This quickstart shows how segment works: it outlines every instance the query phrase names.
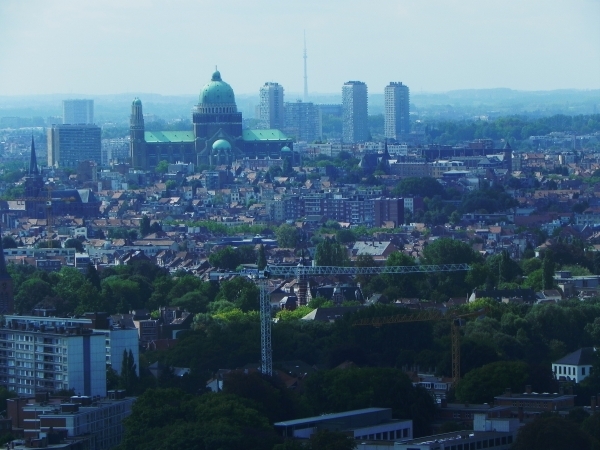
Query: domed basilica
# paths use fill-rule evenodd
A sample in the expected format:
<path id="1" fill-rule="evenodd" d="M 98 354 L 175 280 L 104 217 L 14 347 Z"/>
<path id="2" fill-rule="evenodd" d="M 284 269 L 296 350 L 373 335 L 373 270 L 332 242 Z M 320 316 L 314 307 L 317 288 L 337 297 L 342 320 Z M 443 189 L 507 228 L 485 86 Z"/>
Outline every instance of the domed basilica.
<path id="1" fill-rule="evenodd" d="M 212 166 L 231 165 L 235 160 L 247 158 L 254 159 L 289 157 L 293 143 L 279 130 L 272 129 L 252 130 L 242 128 L 242 113 L 237 111 L 234 93 L 230 85 L 222 80 L 220 72 L 215 70 L 210 81 L 202 88 L 198 102 L 193 112 L 193 130 L 188 132 L 182 131 L 145 131 L 141 100 L 137 98 L 133 100 L 130 121 L 130 153 L 132 165 L 136 168 L 152 170 L 161 161 L 165 160 L 170 163 L 181 162 Z"/>

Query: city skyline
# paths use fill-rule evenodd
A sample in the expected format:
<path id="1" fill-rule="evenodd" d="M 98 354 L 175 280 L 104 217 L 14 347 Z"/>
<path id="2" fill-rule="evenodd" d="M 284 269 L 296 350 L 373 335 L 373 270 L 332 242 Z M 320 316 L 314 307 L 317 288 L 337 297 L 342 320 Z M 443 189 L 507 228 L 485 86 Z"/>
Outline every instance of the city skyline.
<path id="1" fill-rule="evenodd" d="M 237 1 L 214 3 L 179 0 L 165 5 L 134 1 L 123 4 L 110 0 L 95 4 L 83 4 L 69 0 L 20 2 L 9 0 L 0 4 L 0 95 L 61 94 L 97 95 L 133 92 L 149 92 L 167 95 L 185 95 L 199 92 L 205 76 L 216 64 L 239 94 L 255 94 L 266 81 L 278 81 L 290 94 L 303 93 L 303 33 L 306 29 L 309 88 L 314 93 L 338 92 L 342 83 L 355 79 L 363 80 L 375 92 L 382 91 L 391 80 L 403 81 L 416 92 L 440 92 L 461 89 L 509 88 L 519 90 L 600 89 L 600 30 L 597 26 L 600 9 L 599 0 L 567 0 L 492 3 L 469 0 L 457 4 L 436 0 L 427 3 L 387 0 L 374 4 L 361 1 L 317 3 L 312 0 L 298 4 L 282 4 L 267 0 L 251 4 Z M 222 19 L 234 31 L 224 34 Z M 199 17 L 221 17 L 221 20 L 198 20 Z M 258 34 L 255 27 L 260 23 L 265 25 Z M 164 20 L 175 15 L 178 20 Z"/>

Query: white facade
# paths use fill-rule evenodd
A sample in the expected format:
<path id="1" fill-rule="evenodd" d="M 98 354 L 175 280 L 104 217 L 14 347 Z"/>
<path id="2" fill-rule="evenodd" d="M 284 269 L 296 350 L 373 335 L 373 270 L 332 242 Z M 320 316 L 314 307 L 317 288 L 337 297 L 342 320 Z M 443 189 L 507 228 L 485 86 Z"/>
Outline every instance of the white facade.
<path id="1" fill-rule="evenodd" d="M 342 136 L 344 142 L 349 143 L 365 142 L 369 140 L 368 113 L 368 91 L 367 86 L 364 82 L 356 81 L 349 81 L 342 86 Z"/>
<path id="2" fill-rule="evenodd" d="M 73 99 L 71 100 L 63 100 L 63 124 L 94 124 L 94 101 L 91 99 Z"/>
<path id="3" fill-rule="evenodd" d="M 284 129 L 284 91 L 283 86 L 273 82 L 266 82 L 260 89 L 259 119 L 262 127 L 269 129 Z"/>
<path id="4" fill-rule="evenodd" d="M 76 394 L 105 397 L 106 393 L 106 353 L 104 335 L 72 326 L 53 327 L 45 324 L 47 318 L 33 317 L 6 316 L 7 322 L 0 330 L 0 384 L 22 396 L 32 395 L 37 391 L 53 391 L 73 389 Z"/>
<path id="5" fill-rule="evenodd" d="M 580 382 L 589 376 L 592 366 L 593 365 L 573 365 L 553 363 L 552 368 L 555 378 L 560 380 L 561 378 L 578 383 Z"/>
<path id="6" fill-rule="evenodd" d="M 390 139 L 401 140 L 409 134 L 410 129 L 409 110 L 409 88 L 400 82 L 392 82 L 385 87 L 384 94 L 385 111 L 384 120 L 384 129 L 385 137 Z"/>

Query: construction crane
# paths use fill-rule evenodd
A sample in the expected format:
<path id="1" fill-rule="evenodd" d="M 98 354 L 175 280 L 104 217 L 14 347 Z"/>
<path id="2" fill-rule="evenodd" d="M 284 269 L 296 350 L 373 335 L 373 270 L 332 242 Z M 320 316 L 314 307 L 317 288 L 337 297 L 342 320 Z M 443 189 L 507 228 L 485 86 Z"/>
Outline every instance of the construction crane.
<path id="1" fill-rule="evenodd" d="M 261 373 L 272 376 L 272 348 L 271 333 L 272 325 L 270 297 L 267 280 L 271 277 L 280 277 L 284 278 L 295 277 L 299 278 L 314 275 L 360 275 L 429 273 L 463 271 L 470 270 L 470 266 L 465 264 L 424 265 L 404 266 L 360 267 L 318 266 L 305 266 L 301 264 L 295 266 L 286 266 L 268 265 L 263 271 L 259 271 L 255 278 L 260 290 L 261 347 Z"/>
<path id="2" fill-rule="evenodd" d="M 454 314 L 446 315 L 437 310 L 427 310 L 412 314 L 370 318 L 362 319 L 353 323 L 353 326 L 373 326 L 378 327 L 389 324 L 421 322 L 432 321 L 450 321 L 451 327 L 452 370 L 452 380 L 454 386 L 460 379 L 460 328 L 464 323 L 464 319 L 484 315 L 487 310 L 483 309 L 478 311 L 459 315 Z"/>

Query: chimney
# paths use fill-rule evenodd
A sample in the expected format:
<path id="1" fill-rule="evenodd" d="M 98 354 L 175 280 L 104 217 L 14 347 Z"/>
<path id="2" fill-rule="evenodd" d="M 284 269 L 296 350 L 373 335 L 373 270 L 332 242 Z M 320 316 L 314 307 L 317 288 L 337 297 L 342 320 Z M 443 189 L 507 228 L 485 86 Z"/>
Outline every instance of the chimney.
<path id="1" fill-rule="evenodd" d="M 531 394 L 532 392 L 532 386 L 530 385 L 526 385 L 525 389 L 527 394 Z"/>
<path id="2" fill-rule="evenodd" d="M 504 396 L 507 397 L 512 397 L 512 393 L 511 388 L 506 388 L 505 391 Z"/>

